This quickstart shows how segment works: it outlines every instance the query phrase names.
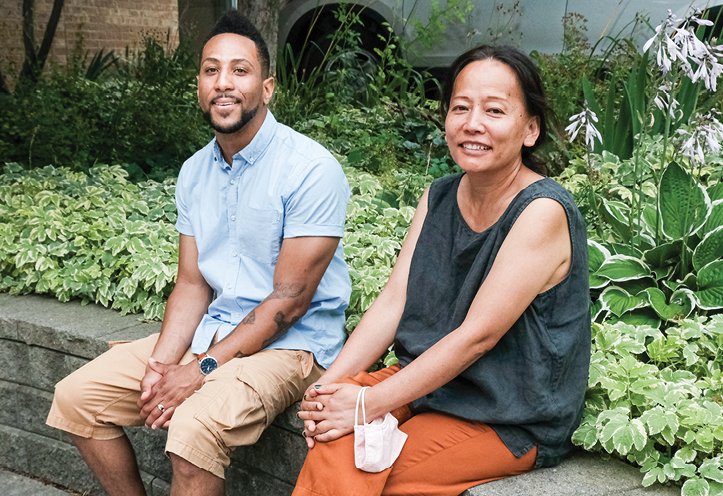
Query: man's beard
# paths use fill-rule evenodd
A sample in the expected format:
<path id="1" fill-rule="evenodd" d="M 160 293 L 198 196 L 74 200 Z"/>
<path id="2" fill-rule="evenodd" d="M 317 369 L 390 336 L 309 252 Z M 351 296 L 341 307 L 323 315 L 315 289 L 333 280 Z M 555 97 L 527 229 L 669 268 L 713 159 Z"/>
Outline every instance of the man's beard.
<path id="1" fill-rule="evenodd" d="M 204 112 L 203 114 L 205 119 L 214 130 L 222 134 L 232 134 L 240 130 L 254 118 L 258 112 L 259 108 L 258 106 L 251 109 L 242 109 L 239 119 L 231 125 L 225 126 L 220 125 L 214 121 L 210 111 Z"/>

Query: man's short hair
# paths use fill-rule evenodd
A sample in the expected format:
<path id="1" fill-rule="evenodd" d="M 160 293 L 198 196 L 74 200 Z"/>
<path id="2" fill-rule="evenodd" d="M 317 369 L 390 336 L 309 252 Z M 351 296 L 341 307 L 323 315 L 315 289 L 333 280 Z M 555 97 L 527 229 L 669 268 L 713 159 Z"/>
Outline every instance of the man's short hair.
<path id="1" fill-rule="evenodd" d="M 248 38 L 256 45 L 258 57 L 261 66 L 262 76 L 265 80 L 269 75 L 270 67 L 270 58 L 268 48 L 263 38 L 258 30 L 248 18 L 236 10 L 229 10 L 220 17 L 204 42 L 204 46 L 212 38 L 217 35 L 229 33 L 239 35 Z"/>

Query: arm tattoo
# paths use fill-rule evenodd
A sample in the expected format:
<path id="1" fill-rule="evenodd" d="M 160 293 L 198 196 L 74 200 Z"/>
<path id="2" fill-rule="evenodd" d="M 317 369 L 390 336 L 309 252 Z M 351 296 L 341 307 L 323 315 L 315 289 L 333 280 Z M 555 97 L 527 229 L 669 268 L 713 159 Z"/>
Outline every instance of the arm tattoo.
<path id="1" fill-rule="evenodd" d="M 273 292 L 263 301 L 274 299 L 290 299 L 297 298 L 305 292 L 307 287 L 306 284 L 284 283 L 275 283 Z M 265 348 L 276 341 L 298 321 L 300 317 L 296 316 L 287 321 L 283 311 L 278 311 L 274 318 L 277 328 L 273 335 L 266 339 L 262 344 L 262 348 Z M 241 322 L 241 324 L 248 325 L 253 325 L 255 322 L 255 308 Z M 242 358 L 250 355 L 237 351 L 234 355 L 235 358 Z"/>
<path id="2" fill-rule="evenodd" d="M 300 319 L 298 316 L 292 317 L 290 321 L 286 321 L 284 313 L 281 311 L 279 311 L 274 318 L 274 321 L 277 325 L 277 329 L 271 337 L 264 341 L 262 347 L 266 347 L 271 344 L 277 340 Z"/>
<path id="3" fill-rule="evenodd" d="M 255 322 L 255 309 L 253 309 L 242 321 L 241 323 L 247 325 L 253 325 Z"/>
<path id="4" fill-rule="evenodd" d="M 296 298 L 302 295 L 305 291 L 307 287 L 306 284 L 288 283 L 274 283 L 274 289 L 267 299 L 279 299 Z"/>

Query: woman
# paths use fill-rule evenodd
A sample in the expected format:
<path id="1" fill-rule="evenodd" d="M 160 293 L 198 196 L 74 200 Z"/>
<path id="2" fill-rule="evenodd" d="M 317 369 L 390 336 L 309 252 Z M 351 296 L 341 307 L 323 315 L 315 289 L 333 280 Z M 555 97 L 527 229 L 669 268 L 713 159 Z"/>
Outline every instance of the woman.
<path id="1" fill-rule="evenodd" d="M 481 46 L 462 55 L 453 63 L 442 103 L 446 116 L 446 139 L 453 159 L 465 173 L 436 180 L 422 197 L 394 269 L 384 290 L 363 318 L 335 362 L 305 396 L 301 413 L 310 450 L 293 495 L 366 495 L 395 494 L 456 495 L 475 485 L 558 463 L 569 451 L 571 434 L 579 423 L 587 380 L 590 348 L 588 269 L 585 225 L 570 195 L 554 181 L 539 174 L 532 153 L 545 140 L 547 107 L 537 69 L 527 57 L 511 47 Z M 393 466 L 379 473 L 366 473 L 354 467 L 354 418 L 357 394 L 361 386 L 373 386 L 365 392 L 366 417 L 370 420 L 392 412 L 409 438 Z M 370 374 L 364 372 L 394 342 L 399 364 Z"/>

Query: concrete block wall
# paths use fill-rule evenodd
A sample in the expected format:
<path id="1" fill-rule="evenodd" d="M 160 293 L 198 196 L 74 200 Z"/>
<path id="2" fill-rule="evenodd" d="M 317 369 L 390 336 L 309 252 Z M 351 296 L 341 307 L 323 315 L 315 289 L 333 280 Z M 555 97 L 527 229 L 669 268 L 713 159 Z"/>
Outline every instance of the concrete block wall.
<path id="1" fill-rule="evenodd" d="M 96 305 L 81 306 L 78 302 L 61 303 L 54 299 L 40 296 L 13 296 L 0 293 L 0 381 L 0 444 L 7 448 L 0 451 L 0 466 L 47 480 L 91 496 L 106 494 L 86 467 L 77 451 L 62 432 L 44 425 L 49 410 L 55 383 L 107 349 L 109 342 L 137 339 L 159 331 L 160 323 L 143 323 L 137 315 L 124 316 Z M 300 433 L 303 423 L 295 416 L 299 406 L 295 405 L 275 419 L 256 445 L 237 449 L 227 473 L 228 494 L 261 495 L 290 495 L 308 449 Z M 127 428 L 129 437 L 136 450 L 143 477 L 150 496 L 164 496 L 170 494 L 171 464 L 163 454 L 166 432 L 140 428 Z"/>
<path id="2" fill-rule="evenodd" d="M 124 54 L 126 46 L 133 50 L 140 47 L 146 35 L 165 41 L 170 32 L 171 49 L 178 45 L 178 0 L 65 0 L 62 12 L 48 60 L 49 65 L 66 66 L 77 46 L 81 46 L 84 54 L 88 50 L 91 58 L 99 49 L 114 50 L 118 56 Z M 24 58 L 22 35 L 22 0 L 0 0 L 0 68 L 8 81 L 12 82 L 21 69 Z M 35 39 L 38 47 L 42 41 L 53 4 L 53 0 L 35 0 Z"/>

